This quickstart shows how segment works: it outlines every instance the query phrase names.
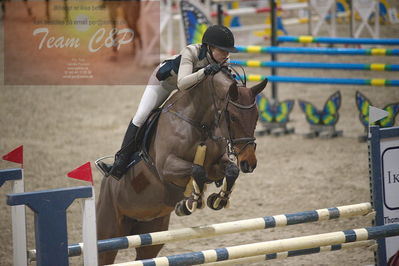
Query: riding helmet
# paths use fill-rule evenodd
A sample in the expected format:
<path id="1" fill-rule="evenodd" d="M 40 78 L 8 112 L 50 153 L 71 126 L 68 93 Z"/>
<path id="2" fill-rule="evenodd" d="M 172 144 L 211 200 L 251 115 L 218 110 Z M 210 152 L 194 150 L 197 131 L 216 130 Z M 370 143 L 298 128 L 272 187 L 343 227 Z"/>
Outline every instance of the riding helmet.
<path id="1" fill-rule="evenodd" d="M 213 25 L 209 27 L 208 28 L 205 32 L 202 39 L 202 43 L 210 45 L 218 48 L 228 52 L 235 53 L 239 51 L 234 47 L 234 37 L 230 29 L 222 25 Z"/>

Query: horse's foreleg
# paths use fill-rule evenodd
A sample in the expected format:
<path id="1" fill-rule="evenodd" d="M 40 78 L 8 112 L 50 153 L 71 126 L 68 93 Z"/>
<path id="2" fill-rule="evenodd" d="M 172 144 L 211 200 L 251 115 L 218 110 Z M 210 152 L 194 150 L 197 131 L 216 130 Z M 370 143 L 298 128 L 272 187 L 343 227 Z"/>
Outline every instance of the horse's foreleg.
<path id="1" fill-rule="evenodd" d="M 27 0 L 25 0 L 23 1 L 26 8 L 27 8 L 28 16 L 31 17 L 32 15 L 32 11 L 29 5 L 28 4 Z"/>
<path id="2" fill-rule="evenodd" d="M 204 167 L 200 165 L 187 161 L 177 157 L 174 155 L 170 155 L 167 159 L 163 171 L 163 175 L 165 179 L 169 182 L 173 183 L 179 186 L 186 187 L 186 192 L 184 193 L 187 198 L 177 203 L 175 209 L 175 213 L 180 216 L 186 215 L 190 215 L 197 208 L 201 208 L 204 206 L 202 197 L 205 187 L 206 177 L 206 173 Z M 191 175 L 192 179 L 189 178 Z"/>
<path id="3" fill-rule="evenodd" d="M 175 210 L 176 215 L 180 216 L 189 215 L 194 212 L 197 208 L 201 209 L 205 206 L 203 198 L 203 195 L 205 191 L 205 186 L 207 178 L 205 170 L 203 166 L 196 164 L 192 164 L 191 178 L 189 182 L 184 193 L 186 197 L 185 199 L 181 201 L 176 205 Z"/>
<path id="4" fill-rule="evenodd" d="M 137 222 L 134 227 L 131 233 L 136 235 L 139 234 L 144 234 L 152 232 L 164 231 L 168 230 L 170 217 L 170 214 L 163 217 L 158 218 L 151 221 L 145 222 Z M 148 259 L 156 257 L 164 245 L 163 243 L 159 245 L 155 245 L 136 248 L 136 260 Z"/>
<path id="5" fill-rule="evenodd" d="M 64 20 L 66 21 L 70 21 L 69 10 L 67 2 L 69 0 L 64 0 L 64 13 L 65 11 L 64 16 Z"/>
<path id="6" fill-rule="evenodd" d="M 117 28 L 117 15 L 119 3 L 117 2 L 107 1 L 103 1 L 103 3 L 107 5 L 109 9 L 109 14 L 112 26 L 112 30 L 116 32 L 114 33 L 117 33 L 118 29 Z M 114 34 L 112 36 L 113 40 L 112 41 L 112 48 L 114 53 L 116 54 L 118 50 L 118 45 L 117 34 Z"/>
<path id="7" fill-rule="evenodd" d="M 0 0 L 1 4 L 2 14 L 2 18 L 6 17 L 5 16 L 6 9 L 5 4 L 5 0 Z"/>
<path id="8" fill-rule="evenodd" d="M 209 196 L 207 200 L 207 204 L 211 209 L 218 210 L 222 209 L 223 207 L 227 208 L 229 205 L 229 201 L 230 195 L 233 189 L 235 182 L 239 175 L 239 169 L 237 165 L 232 162 L 229 161 L 226 165 L 225 170 L 225 178 L 222 185 L 221 189 L 219 193 L 214 193 Z"/>
<path id="9" fill-rule="evenodd" d="M 49 4 L 49 0 L 46 0 L 45 2 L 46 16 L 47 20 L 50 21 L 50 11 Z"/>

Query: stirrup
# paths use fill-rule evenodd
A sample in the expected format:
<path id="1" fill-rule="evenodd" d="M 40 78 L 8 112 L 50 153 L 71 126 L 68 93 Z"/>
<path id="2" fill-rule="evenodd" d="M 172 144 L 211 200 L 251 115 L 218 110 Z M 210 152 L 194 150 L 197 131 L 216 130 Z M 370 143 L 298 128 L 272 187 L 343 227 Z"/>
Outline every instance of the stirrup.
<path id="1" fill-rule="evenodd" d="M 95 161 L 95 165 L 98 170 L 106 177 L 110 176 L 109 175 L 109 171 L 111 170 L 112 166 L 111 164 L 108 164 L 102 161 L 109 158 L 114 158 L 113 154 L 108 156 L 105 156 L 100 158 Z"/>

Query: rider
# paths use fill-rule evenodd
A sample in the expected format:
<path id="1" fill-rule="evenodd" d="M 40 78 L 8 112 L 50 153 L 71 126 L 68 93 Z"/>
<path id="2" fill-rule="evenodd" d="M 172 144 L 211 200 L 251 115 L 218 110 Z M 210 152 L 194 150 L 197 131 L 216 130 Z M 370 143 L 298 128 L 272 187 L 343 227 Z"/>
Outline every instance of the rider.
<path id="1" fill-rule="evenodd" d="M 181 53 L 173 58 L 165 61 L 159 66 L 155 70 L 152 75 L 141 99 L 137 112 L 129 124 L 123 140 L 121 148 L 115 155 L 115 160 L 113 165 L 108 174 L 119 180 L 125 174 L 127 165 L 132 154 L 138 150 L 139 146 L 134 139 L 138 130 L 144 123 L 151 111 L 159 107 L 168 97 L 173 90 L 177 89 L 184 90 L 189 88 L 201 81 L 205 76 L 215 74 L 220 70 L 221 66 L 228 58 L 230 52 L 238 52 L 234 46 L 234 37 L 231 31 L 227 27 L 219 25 L 212 25 L 205 32 L 202 39 L 202 44 L 195 44 L 189 45 L 183 49 Z"/>

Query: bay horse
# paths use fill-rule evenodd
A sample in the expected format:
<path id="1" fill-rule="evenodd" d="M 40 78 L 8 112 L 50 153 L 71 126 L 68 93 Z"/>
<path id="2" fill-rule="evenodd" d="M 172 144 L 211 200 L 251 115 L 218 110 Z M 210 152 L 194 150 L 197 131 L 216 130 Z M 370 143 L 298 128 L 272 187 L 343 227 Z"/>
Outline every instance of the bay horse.
<path id="1" fill-rule="evenodd" d="M 129 28 L 134 31 L 133 48 L 133 56 L 135 56 L 136 52 L 142 49 L 142 42 L 141 31 L 139 26 L 139 22 L 141 11 L 141 0 L 131 0 L 127 1 L 119 0 L 103 0 L 103 5 L 108 8 L 110 20 L 112 25 L 112 29 L 117 29 L 118 10 L 120 9 L 123 13 L 123 18 Z M 114 40 L 113 51 L 115 53 L 117 53 L 118 48 L 117 42 L 116 35 L 113 35 Z"/>
<path id="2" fill-rule="evenodd" d="M 267 79 L 251 88 L 246 88 L 245 81 L 240 87 L 227 68 L 213 76 L 209 76 L 188 90 L 175 93 L 163 106 L 156 129 L 151 138 L 148 152 L 151 159 L 149 162 L 141 161 L 129 170 L 120 181 L 107 177 L 103 178 L 98 202 L 96 207 L 97 219 L 97 232 L 99 240 L 129 235 L 167 230 L 171 213 L 175 208 L 178 215 L 191 214 L 186 207 L 195 202 L 199 208 L 203 207 L 202 194 L 205 183 L 216 182 L 223 183 L 221 191 L 217 194 L 209 196 L 207 204 L 210 208 L 218 210 L 228 205 L 229 197 L 240 170 L 250 174 L 255 168 L 257 162 L 255 152 L 256 147 L 254 133 L 258 117 L 258 113 L 255 98 L 266 86 Z M 136 247 L 136 259 L 144 259 L 156 257 L 163 245 Z M 192 163 L 199 145 L 206 145 L 206 155 L 203 166 Z M 99 254 L 100 265 L 113 263 L 118 251 L 109 251 Z M 194 179 L 193 183 L 200 188 L 199 195 L 195 192 L 186 199 L 184 195 L 185 190 L 190 181 L 190 175 Z M 234 154 L 238 163 L 233 162 L 228 156 Z"/>

